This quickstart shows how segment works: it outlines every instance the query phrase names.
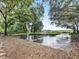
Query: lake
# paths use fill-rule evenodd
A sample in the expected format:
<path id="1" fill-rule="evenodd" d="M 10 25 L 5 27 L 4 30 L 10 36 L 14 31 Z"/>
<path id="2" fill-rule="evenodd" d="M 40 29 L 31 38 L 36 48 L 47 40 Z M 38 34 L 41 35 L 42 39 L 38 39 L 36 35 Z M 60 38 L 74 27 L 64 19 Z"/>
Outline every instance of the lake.
<path id="1" fill-rule="evenodd" d="M 64 33 L 59 35 L 53 35 L 55 36 L 51 35 L 35 35 L 23 36 L 25 35 L 21 36 L 22 39 L 26 39 L 26 40 L 39 43 L 46 46 L 57 48 L 69 48 L 71 45 L 71 35 L 70 35 L 66 33 L 67 34 Z"/>

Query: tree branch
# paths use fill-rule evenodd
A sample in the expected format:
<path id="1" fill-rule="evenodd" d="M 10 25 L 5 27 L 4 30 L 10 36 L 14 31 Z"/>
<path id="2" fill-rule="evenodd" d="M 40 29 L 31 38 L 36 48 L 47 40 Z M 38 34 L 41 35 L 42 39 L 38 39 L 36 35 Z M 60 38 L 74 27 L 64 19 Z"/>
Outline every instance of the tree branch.
<path id="1" fill-rule="evenodd" d="M 1 9 L 0 12 L 5 19 L 5 16 L 3 12 L 2 11 Z"/>

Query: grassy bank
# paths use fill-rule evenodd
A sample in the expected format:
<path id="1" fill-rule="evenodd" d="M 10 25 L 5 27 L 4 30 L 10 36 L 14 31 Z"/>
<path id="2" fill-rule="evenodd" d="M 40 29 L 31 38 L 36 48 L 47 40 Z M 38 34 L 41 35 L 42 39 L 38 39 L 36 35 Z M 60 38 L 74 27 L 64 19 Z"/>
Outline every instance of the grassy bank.
<path id="1" fill-rule="evenodd" d="M 45 31 L 37 32 L 32 32 L 28 34 L 33 35 L 57 35 L 63 33 L 71 33 L 69 34 L 73 33 L 73 30 L 43 30 Z M 24 33 L 18 32 L 8 32 L 9 35 L 27 35 L 28 31 L 27 33 L 25 32 L 26 33 L 22 32 Z M 1 32 L 2 34 L 4 33 L 2 32 Z"/>
<path id="2" fill-rule="evenodd" d="M 40 32 L 36 32 L 34 33 L 30 33 L 30 35 L 56 35 L 61 34 L 59 32 L 55 32 L 51 33 L 53 32 L 47 33 Z"/>
<path id="3" fill-rule="evenodd" d="M 73 34 L 75 33 L 71 34 L 72 43 L 73 42 L 79 42 L 79 33 L 77 33 Z"/>

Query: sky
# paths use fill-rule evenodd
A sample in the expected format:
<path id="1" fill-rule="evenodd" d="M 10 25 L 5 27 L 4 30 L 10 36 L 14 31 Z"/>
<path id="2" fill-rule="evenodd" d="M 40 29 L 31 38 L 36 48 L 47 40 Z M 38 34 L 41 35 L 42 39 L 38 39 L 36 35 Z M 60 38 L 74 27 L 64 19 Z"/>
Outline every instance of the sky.
<path id="1" fill-rule="evenodd" d="M 44 26 L 43 30 L 66 30 L 66 28 L 56 27 L 56 25 L 52 25 L 50 19 L 49 18 L 48 11 L 49 13 L 49 8 L 48 4 L 45 4 L 44 9 L 45 13 L 44 14 L 43 20 L 42 21 Z"/>

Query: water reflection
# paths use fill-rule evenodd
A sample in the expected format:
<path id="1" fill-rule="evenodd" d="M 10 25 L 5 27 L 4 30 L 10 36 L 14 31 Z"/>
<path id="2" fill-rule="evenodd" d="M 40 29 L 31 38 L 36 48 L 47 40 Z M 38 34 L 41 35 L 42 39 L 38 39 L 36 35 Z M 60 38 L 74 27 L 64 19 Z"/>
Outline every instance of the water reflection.
<path id="1" fill-rule="evenodd" d="M 20 38 L 30 41 L 40 43 L 44 42 L 43 41 L 43 37 L 40 35 L 31 35 L 27 36 L 25 35 L 21 35 Z"/>
<path id="2" fill-rule="evenodd" d="M 69 34 L 59 34 L 61 35 L 51 36 L 43 37 L 43 40 L 42 44 L 48 46 L 58 48 L 66 48 L 70 47 L 71 37 Z"/>
<path id="3" fill-rule="evenodd" d="M 71 43 L 71 36 L 69 34 L 60 34 L 60 35 L 56 35 L 56 36 L 50 36 L 50 35 L 30 35 L 30 36 L 28 36 L 28 39 L 26 38 L 27 40 L 29 40 L 29 41 L 37 42 L 37 43 L 41 43 L 42 45 L 45 45 L 45 46 L 55 47 L 55 48 L 67 48 L 70 47 L 70 43 Z M 25 36 L 26 37 L 26 36 Z"/>

